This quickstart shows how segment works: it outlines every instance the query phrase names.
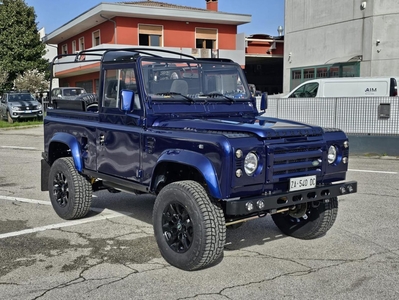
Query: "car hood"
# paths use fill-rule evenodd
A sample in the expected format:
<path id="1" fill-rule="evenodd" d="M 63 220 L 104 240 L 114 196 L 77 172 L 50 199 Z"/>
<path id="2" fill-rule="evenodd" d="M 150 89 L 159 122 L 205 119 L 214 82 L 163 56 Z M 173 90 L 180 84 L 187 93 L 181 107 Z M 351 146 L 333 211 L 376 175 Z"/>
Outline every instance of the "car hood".
<path id="1" fill-rule="evenodd" d="M 154 126 L 166 129 L 178 129 L 190 131 L 210 131 L 214 132 L 216 131 L 234 133 L 233 132 L 254 134 L 262 138 L 273 138 L 299 136 L 315 136 L 323 134 L 323 129 L 318 126 L 313 126 L 293 121 L 263 117 L 258 117 L 251 122 L 246 123 L 242 122 L 219 119 L 196 119 L 164 120 L 156 123 Z"/>
<path id="2" fill-rule="evenodd" d="M 18 101 L 15 101 L 9 102 L 10 105 L 16 107 L 31 106 L 35 106 L 42 105 L 37 101 L 27 101 L 22 100 Z"/>

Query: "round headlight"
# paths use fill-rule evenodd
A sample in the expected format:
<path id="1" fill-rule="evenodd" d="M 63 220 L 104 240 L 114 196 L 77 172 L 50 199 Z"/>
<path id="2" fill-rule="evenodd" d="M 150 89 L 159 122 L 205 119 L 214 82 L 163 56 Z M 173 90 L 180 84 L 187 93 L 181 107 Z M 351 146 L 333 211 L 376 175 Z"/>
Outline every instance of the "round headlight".
<path id="1" fill-rule="evenodd" d="M 249 176 L 253 175 L 256 170 L 258 166 L 258 157 L 255 152 L 250 152 L 245 156 L 244 167 L 245 173 Z"/>
<path id="2" fill-rule="evenodd" d="M 333 164 L 336 160 L 337 156 L 337 150 L 336 146 L 332 145 L 331 145 L 328 150 L 328 158 L 327 156 L 328 162 L 329 164 Z"/>

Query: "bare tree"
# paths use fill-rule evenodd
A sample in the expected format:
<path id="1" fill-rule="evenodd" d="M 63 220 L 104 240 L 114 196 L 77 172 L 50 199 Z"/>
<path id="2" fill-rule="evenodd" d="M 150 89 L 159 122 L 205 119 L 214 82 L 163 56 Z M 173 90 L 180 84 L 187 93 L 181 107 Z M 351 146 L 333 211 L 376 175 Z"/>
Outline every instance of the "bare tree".
<path id="1" fill-rule="evenodd" d="M 29 70 L 25 71 L 22 75 L 18 75 L 14 82 L 15 89 L 20 90 L 24 90 L 33 93 L 40 91 L 45 91 L 49 89 L 49 82 L 50 81 L 46 80 L 46 76 L 44 72 L 40 72 L 36 69 L 32 70 Z"/>

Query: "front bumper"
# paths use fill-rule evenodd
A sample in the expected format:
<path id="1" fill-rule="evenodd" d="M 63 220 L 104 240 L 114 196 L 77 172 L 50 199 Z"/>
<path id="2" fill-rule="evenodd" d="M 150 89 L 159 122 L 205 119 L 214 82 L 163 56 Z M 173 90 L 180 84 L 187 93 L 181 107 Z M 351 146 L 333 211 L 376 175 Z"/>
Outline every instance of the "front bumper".
<path id="1" fill-rule="evenodd" d="M 10 111 L 10 114 L 11 118 L 16 119 L 20 119 L 35 118 L 39 118 L 43 117 L 43 111 L 41 110 L 33 110 L 31 111 Z"/>
<path id="2" fill-rule="evenodd" d="M 354 193 L 357 192 L 357 181 L 349 181 L 340 183 L 316 187 L 316 188 L 299 191 L 285 193 L 266 195 L 236 199 L 226 199 L 226 216 L 239 216 L 269 213 L 273 213 L 281 208 L 288 207 L 304 203 L 326 199 Z"/>

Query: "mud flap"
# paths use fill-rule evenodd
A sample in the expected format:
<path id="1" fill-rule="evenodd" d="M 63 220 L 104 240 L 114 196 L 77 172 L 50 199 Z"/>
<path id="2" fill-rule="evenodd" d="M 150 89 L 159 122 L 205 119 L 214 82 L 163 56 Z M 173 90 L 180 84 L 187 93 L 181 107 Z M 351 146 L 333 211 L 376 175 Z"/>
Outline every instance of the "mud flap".
<path id="1" fill-rule="evenodd" d="M 50 165 L 45 159 L 41 159 L 41 191 L 48 191 L 48 186 L 49 174 L 51 166 Z"/>

